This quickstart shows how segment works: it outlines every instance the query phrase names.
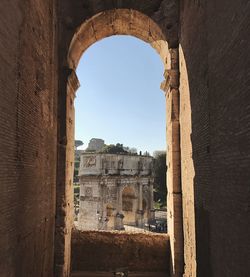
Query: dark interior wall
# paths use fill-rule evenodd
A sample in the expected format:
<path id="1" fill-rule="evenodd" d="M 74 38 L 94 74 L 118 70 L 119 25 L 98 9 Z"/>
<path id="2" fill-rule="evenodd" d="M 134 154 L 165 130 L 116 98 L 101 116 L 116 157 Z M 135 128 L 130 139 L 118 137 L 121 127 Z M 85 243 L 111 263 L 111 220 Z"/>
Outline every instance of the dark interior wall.
<path id="1" fill-rule="evenodd" d="M 0 235 L 0 277 L 15 277 L 53 276 L 53 245 L 55 205 L 56 140 L 57 127 L 56 122 L 56 96 L 54 86 L 54 76 L 53 72 L 54 60 L 54 28 L 53 17 L 54 9 L 52 0 L 0 0 L 0 118 L 1 122 L 0 135 Z"/>
<path id="2" fill-rule="evenodd" d="M 191 139 L 192 147 L 191 155 L 194 168 L 194 193 L 195 211 L 197 276 L 207 277 L 216 276 L 225 276 L 229 277 L 248 276 L 250 269 L 250 246 L 249 242 L 250 224 L 250 208 L 249 204 L 250 194 L 249 184 L 250 176 L 249 166 L 250 156 L 250 126 L 249 63 L 250 5 L 249 1 L 225 1 L 196 1 L 186 0 L 181 2 L 180 44 L 183 52 L 183 60 L 186 64 L 189 88 L 183 86 L 179 94 L 184 95 L 188 89 L 190 94 L 191 135 L 185 139 Z M 186 243 L 192 235 L 187 223 L 184 227 Z M 186 256 L 186 265 L 192 260 L 192 256 Z M 187 268 L 186 275 L 190 273 Z M 180 74 L 186 74 L 182 70 Z"/>

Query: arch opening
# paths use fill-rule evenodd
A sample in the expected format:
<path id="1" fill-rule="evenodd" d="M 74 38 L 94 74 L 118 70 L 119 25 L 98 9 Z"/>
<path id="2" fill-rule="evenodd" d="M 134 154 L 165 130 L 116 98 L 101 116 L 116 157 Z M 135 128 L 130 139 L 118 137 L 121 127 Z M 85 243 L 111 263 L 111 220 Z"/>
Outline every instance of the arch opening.
<path id="1" fill-rule="evenodd" d="M 166 37 L 158 25 L 149 17 L 138 11 L 130 9 L 116 9 L 99 13 L 83 23 L 78 29 L 74 35 L 71 42 L 68 53 L 68 57 L 67 59 L 69 68 L 75 70 L 83 53 L 93 44 L 101 39 L 109 37 L 113 35 L 130 35 L 150 44 L 159 54 L 163 62 L 165 69 L 167 66 L 167 61 L 169 57 L 168 45 L 167 42 Z"/>
<path id="2" fill-rule="evenodd" d="M 123 223 L 127 225 L 136 225 L 136 218 L 137 204 L 136 206 L 137 199 L 135 191 L 133 187 L 127 186 L 123 189 L 122 194 L 122 211 L 124 216 L 123 221 Z"/>
<path id="3" fill-rule="evenodd" d="M 178 137 L 179 129 L 178 101 L 179 91 L 178 49 L 168 49 L 168 44 L 165 36 L 157 24 L 149 17 L 135 10 L 123 9 L 117 9 L 99 13 L 83 23 L 76 32 L 71 42 L 68 53 L 67 61 L 71 74 L 69 74 L 68 81 L 73 78 L 73 84 L 79 84 L 75 72 L 80 59 L 85 50 L 94 43 L 106 37 L 114 35 L 130 35 L 138 38 L 148 43 L 157 51 L 161 58 L 164 66 L 164 75 L 165 79 L 161 87 L 165 92 L 167 100 L 167 108 L 171 123 L 168 133 L 170 133 L 170 144 L 167 145 L 167 152 L 171 153 L 170 158 L 173 170 L 168 176 L 168 181 L 170 181 L 170 192 L 168 195 L 169 211 L 170 225 L 171 231 L 170 235 L 171 249 L 171 270 L 178 274 L 183 271 L 182 252 L 183 245 L 182 228 L 182 218 L 181 195 L 178 190 L 181 190 L 180 181 L 179 165 L 180 154 L 179 143 L 172 144 L 175 135 Z M 72 107 L 72 100 L 69 106 L 67 102 L 67 117 L 72 117 L 74 123 L 74 107 Z M 79 87 L 75 85 L 72 90 L 72 85 L 67 91 L 67 98 L 74 98 L 76 90 Z M 74 139 L 72 125 L 67 131 L 67 135 L 68 141 L 73 143 Z M 71 163 L 73 163 L 73 151 L 68 150 L 68 155 L 71 159 Z M 175 191 L 178 191 L 178 198 L 174 197 Z"/>
<path id="4" fill-rule="evenodd" d="M 142 171 L 149 166 L 148 175 L 152 175 L 153 158 L 147 157 L 152 151 L 165 149 L 165 119 L 163 120 L 162 115 L 165 114 L 165 105 L 164 96 L 158 87 L 162 74 L 163 67 L 158 55 L 152 50 L 150 46 L 140 40 L 130 37 L 125 38 L 125 36 L 117 37 L 111 39 L 107 39 L 88 50 L 85 54 L 83 59 L 79 65 L 80 69 L 78 73 L 85 88 L 78 92 L 79 97 L 75 100 L 77 115 L 76 119 L 78 129 L 77 138 L 81 138 L 85 143 L 85 151 L 92 149 L 94 143 L 108 142 L 117 139 L 116 142 L 127 143 L 124 145 L 135 147 L 143 153 L 146 157 L 139 157 L 139 151 L 130 157 L 126 157 L 125 161 L 123 155 L 116 161 L 116 157 L 103 155 L 101 159 L 100 164 L 105 175 L 116 173 L 116 167 L 123 171 L 124 162 L 127 161 L 133 173 L 127 172 L 126 173 L 130 179 L 127 183 L 134 183 L 137 189 L 137 180 L 135 174 L 139 174 L 138 170 Z M 148 212 L 141 214 L 143 210 L 139 205 L 138 200 L 134 206 L 131 202 L 126 204 L 131 206 L 130 211 L 133 215 L 132 225 L 140 226 L 140 228 L 146 228 L 143 223 L 153 214 L 153 200 L 151 206 L 152 213 Z M 125 72 L 119 75 L 122 77 L 116 83 L 116 88 L 110 88 L 114 90 L 113 98 L 121 98 L 124 99 L 117 104 L 118 109 L 114 109 L 113 105 L 107 106 L 112 99 L 106 93 L 110 94 L 109 89 L 106 88 L 107 84 L 115 82 L 111 79 L 117 79 L 115 66 L 118 65 L 117 71 Z M 141 130 L 150 136 L 152 140 L 146 138 L 137 133 L 141 126 L 136 126 L 132 130 L 131 125 L 137 125 L 135 118 L 128 118 L 134 104 L 135 115 L 144 116 L 138 121 L 140 125 L 144 125 Z M 118 119 L 114 125 L 122 125 L 123 116 L 129 122 L 128 127 L 113 127 L 109 127 L 115 114 Z M 83 162 L 83 167 L 94 165 L 99 162 L 94 162 L 94 157 L 89 157 L 87 161 Z M 130 72 L 133 68 L 129 62 L 126 68 L 125 64 L 125 60 L 130 60 L 133 64 L 135 59 L 139 68 L 134 69 L 134 74 Z M 89 134 L 100 134 L 99 139 L 86 138 L 86 132 Z M 126 58 L 118 57 L 127 47 L 131 50 L 126 52 Z M 80 211 L 84 210 L 85 215 L 87 208 L 80 199 Z M 114 184 L 110 185 L 111 182 L 107 182 L 107 190 L 104 190 L 105 196 Z M 105 213 L 100 214 L 98 217 L 101 222 L 105 219 Z M 124 86 L 123 83 L 130 83 L 130 88 L 125 89 L 119 87 Z M 112 115 L 109 120 L 101 121 L 105 117 L 107 113 Z M 162 139 L 155 139 L 153 134 L 155 129 L 158 135 Z M 88 197 L 82 188 L 82 200 Z M 105 137 L 108 129 L 114 136 Z M 101 228 L 108 226 L 108 230 L 110 225 L 108 220 L 108 224 L 101 224 Z M 143 79 L 144 75 L 138 72 L 146 72 L 147 79 Z M 149 187 L 147 176 L 143 182 Z M 130 137 L 130 143 L 127 139 L 123 140 L 124 136 Z M 84 221 L 80 212 L 79 221 Z M 98 125 L 102 122 L 101 126 L 104 126 L 105 131 Z M 85 229 L 83 225 L 79 223 L 80 228 Z M 149 195 L 149 188 L 146 192 L 142 192 Z M 157 72 L 153 74 L 151 67 Z M 144 102 L 148 96 L 148 104 Z M 158 117 L 152 114 L 158 112 Z M 78 185 L 84 186 L 84 181 Z M 124 73 L 128 76 L 124 80 Z M 88 173 L 86 169 L 82 174 Z M 126 209 L 127 218 L 129 210 Z M 113 59 L 120 62 L 112 62 Z M 135 100 L 135 92 L 138 96 Z M 116 200 L 112 199 L 114 205 Z M 131 51 L 135 51 L 134 56 Z M 120 65 L 125 66 L 120 69 Z M 144 69 L 146 64 L 148 69 Z M 152 77 L 152 81 L 147 80 Z M 123 130 L 128 128 L 123 134 Z M 132 143 L 136 140 L 136 145 Z M 120 114 L 121 109 L 124 113 Z M 148 197 L 153 199 L 150 194 Z M 95 84 L 97 83 L 101 84 L 101 86 Z M 157 122 L 154 127 L 154 121 Z M 114 44 L 113 48 L 109 47 Z M 124 44 L 128 44 L 125 48 Z M 102 58 L 104 54 L 106 58 Z M 150 84 L 150 88 L 146 87 Z M 90 140 L 91 143 L 86 143 Z M 146 148 L 151 146 L 151 149 Z M 132 93 L 128 92 L 130 89 Z M 131 102 L 133 98 L 133 105 Z"/>

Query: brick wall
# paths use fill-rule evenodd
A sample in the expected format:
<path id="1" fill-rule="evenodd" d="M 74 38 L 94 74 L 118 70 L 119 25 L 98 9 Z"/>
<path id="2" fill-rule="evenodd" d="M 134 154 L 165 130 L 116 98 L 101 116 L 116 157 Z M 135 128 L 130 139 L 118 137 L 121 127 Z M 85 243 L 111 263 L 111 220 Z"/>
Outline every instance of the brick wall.
<path id="1" fill-rule="evenodd" d="M 74 230 L 72 234 L 72 271 L 111 271 L 120 268 L 128 268 L 129 271 L 152 271 L 169 273 L 169 261 L 170 253 L 169 236 L 165 234 L 133 233 L 98 231 L 84 231 Z"/>
<path id="2" fill-rule="evenodd" d="M 0 43 L 0 118 L 1 122 L 0 135 L 0 184 L 1 189 L 0 198 L 0 220 L 1 224 L 0 231 L 0 276 L 6 277 L 15 276 L 21 277 L 52 276 L 53 268 L 53 240 L 55 208 L 56 131 L 56 99 L 52 69 L 53 65 L 53 2 L 48 0 L 24 1 L 16 0 L 12 1 L 2 0 L 0 4 L 0 32 L 1 36 Z"/>
<path id="3" fill-rule="evenodd" d="M 181 25 L 180 29 L 181 59 L 181 108 L 182 172 L 185 248 L 186 276 L 195 276 L 195 265 L 197 261 L 197 276 L 208 277 L 215 276 L 222 277 L 249 276 L 250 247 L 249 243 L 250 219 L 249 198 L 250 194 L 249 185 L 250 119 L 249 72 L 249 37 L 250 31 L 249 27 L 250 5 L 247 1 L 189 1 L 181 1 Z"/>

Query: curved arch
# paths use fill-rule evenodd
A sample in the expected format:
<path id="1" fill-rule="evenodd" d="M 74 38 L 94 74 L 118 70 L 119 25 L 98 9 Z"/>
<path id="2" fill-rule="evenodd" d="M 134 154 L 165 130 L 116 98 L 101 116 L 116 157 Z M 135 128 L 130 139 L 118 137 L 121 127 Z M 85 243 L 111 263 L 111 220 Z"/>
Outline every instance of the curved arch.
<path id="1" fill-rule="evenodd" d="M 160 55 L 165 67 L 168 59 L 167 56 L 169 55 L 166 37 L 159 26 L 148 16 L 138 11 L 130 9 L 116 9 L 99 13 L 87 20 L 78 28 L 73 37 L 69 48 L 67 60 L 70 68 L 75 70 L 82 55 L 86 50 L 89 47 L 96 42 L 104 38 L 114 35 L 130 35 L 138 38 L 150 44 Z"/>
<path id="2" fill-rule="evenodd" d="M 132 225 L 136 225 L 136 207 L 137 209 L 136 200 L 137 199 L 135 189 L 131 186 L 125 186 L 122 191 L 122 211 L 124 215 L 123 223 L 125 224 Z"/>
<path id="3" fill-rule="evenodd" d="M 135 189 L 131 186 L 125 186 L 122 191 L 122 210 L 125 212 L 133 212 L 135 208 L 134 201 L 137 198 L 136 195 Z"/>
<path id="4" fill-rule="evenodd" d="M 183 268 L 183 245 L 182 222 L 182 202 L 179 161 L 180 157 L 179 139 L 175 138 L 179 136 L 179 58 L 178 39 L 177 29 L 174 30 L 175 34 L 176 42 L 171 41 L 162 30 L 160 26 L 160 17 L 158 24 L 147 15 L 133 9 L 113 9 L 97 13 L 81 23 L 78 22 L 75 26 L 79 26 L 72 36 L 73 28 L 69 31 L 70 35 L 66 37 L 67 51 L 67 62 L 64 54 L 61 62 L 64 68 L 62 79 L 65 81 L 62 85 L 67 99 L 67 109 L 62 108 L 62 119 L 66 113 L 68 117 L 75 115 L 73 105 L 70 106 L 69 96 L 74 95 L 78 85 L 78 81 L 75 72 L 80 59 L 86 49 L 96 42 L 104 38 L 114 35 L 130 35 L 138 38 L 150 44 L 157 51 L 161 58 L 165 69 L 164 74 L 165 79 L 161 87 L 164 91 L 166 96 L 168 125 L 169 124 L 167 131 L 168 135 L 167 148 L 171 158 L 171 172 L 168 170 L 168 184 L 169 188 L 168 201 L 169 214 L 168 218 L 170 227 L 169 232 L 170 236 L 172 269 L 173 272 L 182 272 Z M 64 141 L 65 137 L 70 138 L 68 141 L 73 141 L 72 136 L 73 132 L 70 128 L 62 128 L 62 133 L 60 133 L 60 141 Z M 133 221 L 136 222 L 134 212 L 129 212 L 133 217 Z M 174 197 L 173 191 L 178 191 L 178 197 Z M 72 35 L 71 44 L 68 43 Z M 168 33 L 167 27 L 165 32 Z M 65 131 L 67 133 L 64 138 Z M 61 124 L 64 127 L 65 123 Z M 61 206 L 63 209 L 63 202 Z"/>

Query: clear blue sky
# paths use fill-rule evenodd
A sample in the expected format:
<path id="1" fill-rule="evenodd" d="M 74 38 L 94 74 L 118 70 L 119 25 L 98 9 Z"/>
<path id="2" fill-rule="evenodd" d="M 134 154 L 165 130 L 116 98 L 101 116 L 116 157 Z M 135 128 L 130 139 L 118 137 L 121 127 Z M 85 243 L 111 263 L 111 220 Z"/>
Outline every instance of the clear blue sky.
<path id="1" fill-rule="evenodd" d="M 125 146 L 134 147 L 143 152 L 148 151 L 152 154 L 156 150 L 162 150 L 166 148 L 165 135 L 165 98 L 164 94 L 160 89 L 160 84 L 163 80 L 163 65 L 159 55 L 150 45 L 138 39 L 128 36 L 112 36 L 96 43 L 89 48 L 83 55 L 77 69 L 77 73 L 81 86 L 78 90 L 75 102 L 76 119 L 75 138 L 83 141 L 84 145 L 82 149 L 86 148 L 91 138 L 100 138 L 104 139 L 106 144 L 112 144 L 121 143 Z"/>

